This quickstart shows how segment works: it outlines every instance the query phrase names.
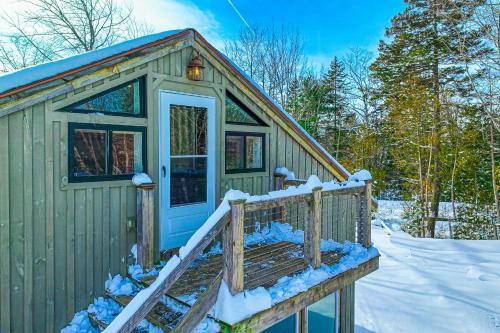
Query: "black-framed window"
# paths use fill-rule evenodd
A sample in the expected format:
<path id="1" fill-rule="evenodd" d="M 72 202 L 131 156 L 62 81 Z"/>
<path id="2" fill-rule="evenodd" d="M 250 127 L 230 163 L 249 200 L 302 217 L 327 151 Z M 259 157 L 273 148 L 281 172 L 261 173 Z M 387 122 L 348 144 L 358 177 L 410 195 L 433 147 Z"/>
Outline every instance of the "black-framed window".
<path id="1" fill-rule="evenodd" d="M 226 173 L 240 173 L 265 171 L 265 133 L 235 132 L 226 132 L 225 159 L 225 169 Z"/>
<path id="2" fill-rule="evenodd" d="M 68 128 L 68 174 L 70 182 L 77 182 L 131 179 L 134 174 L 146 171 L 146 127 L 79 123 L 69 123 Z"/>
<path id="3" fill-rule="evenodd" d="M 258 117 L 244 104 L 228 91 L 226 91 L 226 95 L 225 100 L 226 108 L 225 112 L 226 116 L 226 123 L 231 124 L 241 125 L 260 126 L 268 126 Z"/>
<path id="4" fill-rule="evenodd" d="M 144 76 L 122 84 L 73 104 L 58 111 L 65 111 L 81 113 L 100 113 L 110 115 L 114 115 L 136 117 L 146 117 L 145 88 L 145 81 Z"/>

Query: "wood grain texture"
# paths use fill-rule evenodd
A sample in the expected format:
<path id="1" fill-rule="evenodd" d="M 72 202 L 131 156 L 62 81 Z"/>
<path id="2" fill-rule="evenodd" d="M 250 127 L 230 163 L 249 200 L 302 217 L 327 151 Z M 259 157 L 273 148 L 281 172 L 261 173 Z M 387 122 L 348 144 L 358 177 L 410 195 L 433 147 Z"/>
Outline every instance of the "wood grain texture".
<path id="1" fill-rule="evenodd" d="M 244 266 L 243 268 L 244 256 L 243 240 L 244 234 L 245 200 L 229 201 L 231 209 L 230 214 L 230 223 L 227 224 L 223 230 L 222 239 L 224 260 L 223 275 L 224 280 L 228 286 L 230 292 L 234 295 L 240 292 L 244 289 Z"/>

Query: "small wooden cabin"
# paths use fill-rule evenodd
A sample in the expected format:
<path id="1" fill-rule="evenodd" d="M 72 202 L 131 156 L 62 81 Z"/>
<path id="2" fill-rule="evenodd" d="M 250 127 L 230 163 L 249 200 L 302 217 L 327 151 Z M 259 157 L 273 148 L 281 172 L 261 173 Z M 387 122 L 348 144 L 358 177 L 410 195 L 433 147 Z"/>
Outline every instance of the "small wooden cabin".
<path id="1" fill-rule="evenodd" d="M 0 77 L 0 332 L 55 332 L 65 326 L 77 311 L 85 308 L 93 298 L 104 294 L 104 282 L 110 273 L 127 275 L 127 266 L 131 261 L 130 249 L 137 241 L 137 211 L 136 188 L 130 180 L 135 173 L 147 173 L 157 185 L 154 194 L 154 225 L 153 232 L 155 259 L 159 260 L 160 252 L 181 246 L 215 209 L 228 189 L 237 189 L 253 194 L 264 194 L 277 188 L 273 172 L 278 167 L 286 167 L 302 180 L 314 174 L 324 181 L 332 179 L 345 180 L 350 174 L 234 64 L 193 29 L 166 32 L 139 38 L 99 50 L 6 74 Z M 346 196 L 324 201 L 322 215 L 335 221 L 321 230 L 323 238 L 355 241 L 356 227 L 355 204 L 351 196 Z M 328 299 L 332 316 L 340 315 L 336 330 L 349 333 L 354 331 L 354 283 L 349 282 Z"/>

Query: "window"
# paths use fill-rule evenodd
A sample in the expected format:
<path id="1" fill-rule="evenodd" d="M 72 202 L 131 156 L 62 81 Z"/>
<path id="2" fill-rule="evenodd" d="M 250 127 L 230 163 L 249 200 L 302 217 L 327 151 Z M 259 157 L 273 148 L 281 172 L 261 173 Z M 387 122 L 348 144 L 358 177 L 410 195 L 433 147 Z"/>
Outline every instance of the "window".
<path id="1" fill-rule="evenodd" d="M 189 204 L 207 202 L 207 173 L 208 151 L 207 143 L 208 131 L 208 109 L 203 107 L 196 107 L 180 105 L 171 105 L 170 116 L 170 201 L 171 207 Z"/>
<path id="2" fill-rule="evenodd" d="M 262 126 L 267 126 L 247 107 L 228 91 L 227 90 L 225 99 L 226 105 L 226 123 L 233 124 L 243 125 Z"/>
<path id="3" fill-rule="evenodd" d="M 256 172 L 265 170 L 265 133 L 227 132 L 226 132 L 226 149 L 225 153 L 226 167 L 226 173 Z"/>
<path id="4" fill-rule="evenodd" d="M 311 305 L 307 308 L 308 314 L 308 319 L 307 323 L 309 332 L 336 332 L 336 297 L 337 293 L 333 293 Z"/>
<path id="5" fill-rule="evenodd" d="M 261 332 L 264 333 L 293 333 L 297 332 L 296 324 L 297 318 L 298 317 L 294 314 L 293 314 Z M 321 330 L 317 331 L 308 331 L 311 332 L 324 332 Z"/>
<path id="6" fill-rule="evenodd" d="M 116 87 L 76 103 L 64 108 L 63 111 L 87 113 L 99 113 L 115 115 L 141 117 L 145 116 L 144 80 L 144 78 L 139 78 Z"/>
<path id="7" fill-rule="evenodd" d="M 109 180 L 130 179 L 136 173 L 144 172 L 146 160 L 145 157 L 146 131 L 144 127 L 105 125 L 70 123 L 69 126 L 68 168 L 69 182 L 75 182 Z"/>

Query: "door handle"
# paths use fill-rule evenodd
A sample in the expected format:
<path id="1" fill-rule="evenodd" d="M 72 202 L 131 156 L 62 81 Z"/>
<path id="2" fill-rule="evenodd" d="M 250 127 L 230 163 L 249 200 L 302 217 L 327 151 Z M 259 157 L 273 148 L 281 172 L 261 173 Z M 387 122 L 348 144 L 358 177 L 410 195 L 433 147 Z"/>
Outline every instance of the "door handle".
<path id="1" fill-rule="evenodd" d="M 162 166 L 162 169 L 163 177 L 166 177 L 166 166 Z"/>

